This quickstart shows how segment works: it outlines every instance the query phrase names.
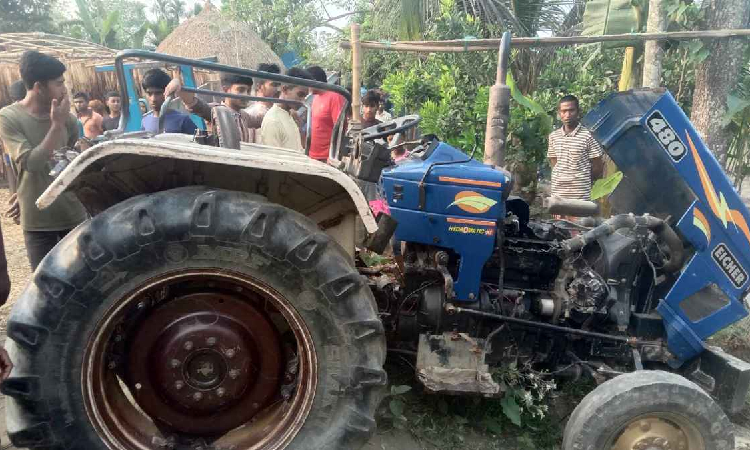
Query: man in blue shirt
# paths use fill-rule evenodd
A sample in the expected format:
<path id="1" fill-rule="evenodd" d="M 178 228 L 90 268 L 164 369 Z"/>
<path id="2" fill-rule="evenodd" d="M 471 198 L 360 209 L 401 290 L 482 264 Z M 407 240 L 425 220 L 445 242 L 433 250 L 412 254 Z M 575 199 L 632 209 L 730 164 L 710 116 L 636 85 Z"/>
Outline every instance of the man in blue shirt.
<path id="1" fill-rule="evenodd" d="M 171 80 L 170 75 L 159 69 L 151 69 L 144 74 L 142 86 L 152 111 L 142 118 L 142 130 L 150 132 L 155 134 L 159 133 L 159 116 L 162 105 L 165 100 L 164 90 Z M 197 127 L 188 115 L 175 110 L 170 109 L 165 113 L 164 122 L 164 133 L 182 133 L 192 135 L 196 132 Z"/>

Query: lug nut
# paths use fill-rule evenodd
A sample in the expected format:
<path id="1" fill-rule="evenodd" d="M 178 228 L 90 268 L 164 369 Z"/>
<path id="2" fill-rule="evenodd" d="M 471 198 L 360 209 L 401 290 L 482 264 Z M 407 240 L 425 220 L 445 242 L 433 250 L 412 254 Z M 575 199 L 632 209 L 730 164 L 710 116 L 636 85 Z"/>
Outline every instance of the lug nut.
<path id="1" fill-rule="evenodd" d="M 214 346 L 216 344 L 217 340 L 215 337 L 208 337 L 206 340 L 206 344 L 210 346 Z"/>
<path id="2" fill-rule="evenodd" d="M 181 363 L 180 362 L 178 359 L 172 359 L 170 363 L 170 364 L 172 368 L 176 368 L 180 366 Z"/>
<path id="3" fill-rule="evenodd" d="M 227 349 L 225 352 L 226 357 L 229 358 L 233 358 L 235 355 L 235 350 L 233 349 Z"/>
<path id="4" fill-rule="evenodd" d="M 181 390 L 184 386 L 184 382 L 179 380 L 175 382 L 175 387 L 177 390 Z"/>
<path id="5" fill-rule="evenodd" d="M 235 369 L 233 369 L 229 371 L 229 376 L 231 379 L 235 379 L 239 377 L 239 370 Z"/>
<path id="6" fill-rule="evenodd" d="M 193 344 L 192 341 L 186 341 L 184 344 L 184 349 L 188 351 L 189 351 L 193 348 Z"/>
<path id="7" fill-rule="evenodd" d="M 193 394 L 193 397 L 194 401 L 198 401 L 202 400 L 203 396 L 204 395 L 200 392 L 197 392 Z"/>
<path id="8" fill-rule="evenodd" d="M 225 394 L 225 389 L 223 388 L 218 388 L 216 391 L 217 396 L 219 397 L 223 397 Z"/>
<path id="9" fill-rule="evenodd" d="M 116 362 L 112 361 L 111 360 L 108 364 L 108 367 L 110 370 L 115 368 L 116 366 Z"/>
<path id="10" fill-rule="evenodd" d="M 640 425 L 640 427 L 641 431 L 646 432 L 650 430 L 651 429 L 651 425 L 646 421 L 641 421 L 639 425 Z"/>

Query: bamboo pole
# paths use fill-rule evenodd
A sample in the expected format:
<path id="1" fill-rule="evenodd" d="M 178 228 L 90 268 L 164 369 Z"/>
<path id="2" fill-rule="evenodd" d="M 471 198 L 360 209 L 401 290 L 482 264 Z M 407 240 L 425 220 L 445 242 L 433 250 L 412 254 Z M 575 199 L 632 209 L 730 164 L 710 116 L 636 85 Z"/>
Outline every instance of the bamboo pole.
<path id="1" fill-rule="evenodd" d="M 631 44 L 638 42 L 672 40 L 686 40 L 697 39 L 704 40 L 745 37 L 750 36 L 750 29 L 727 29 L 722 30 L 676 32 L 648 33 L 632 33 L 613 35 L 558 37 L 513 37 L 511 43 L 512 47 L 517 48 L 540 47 L 550 47 L 607 42 L 620 42 Z M 500 43 L 500 39 L 461 39 L 457 40 L 433 41 L 402 41 L 392 42 L 358 41 L 359 47 L 363 49 L 372 49 L 390 51 L 437 52 L 454 52 L 458 53 L 476 51 L 496 51 Z M 340 47 L 346 49 L 350 49 L 352 45 L 350 42 L 342 41 Z"/>
<path id="2" fill-rule="evenodd" d="M 360 35 L 360 25 L 356 23 L 351 23 L 351 44 L 350 48 L 352 49 L 352 122 L 357 123 L 361 123 L 360 109 L 361 105 L 361 96 L 360 92 L 362 63 L 361 62 Z"/>

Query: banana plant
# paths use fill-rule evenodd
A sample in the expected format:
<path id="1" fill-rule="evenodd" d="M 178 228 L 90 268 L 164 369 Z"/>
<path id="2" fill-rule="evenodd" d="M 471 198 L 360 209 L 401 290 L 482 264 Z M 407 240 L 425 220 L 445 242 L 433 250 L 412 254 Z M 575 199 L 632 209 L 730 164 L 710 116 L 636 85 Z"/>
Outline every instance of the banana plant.
<path id="1" fill-rule="evenodd" d="M 583 35 L 599 35 L 633 33 L 641 32 L 646 22 L 648 0 L 590 0 L 586 5 L 583 17 Z M 619 86 L 619 91 L 627 90 L 635 86 L 637 82 L 636 47 L 625 42 L 607 44 L 606 47 L 627 46 L 622 68 Z"/>
<path id="2" fill-rule="evenodd" d="M 78 26 L 82 31 L 83 37 L 92 42 L 111 48 L 120 48 L 120 43 L 117 33 L 117 29 L 121 18 L 120 11 L 105 11 L 101 2 L 90 3 L 85 0 L 76 0 L 79 18 L 78 20 L 67 22 L 67 25 Z M 92 11 L 97 14 L 92 16 Z"/>

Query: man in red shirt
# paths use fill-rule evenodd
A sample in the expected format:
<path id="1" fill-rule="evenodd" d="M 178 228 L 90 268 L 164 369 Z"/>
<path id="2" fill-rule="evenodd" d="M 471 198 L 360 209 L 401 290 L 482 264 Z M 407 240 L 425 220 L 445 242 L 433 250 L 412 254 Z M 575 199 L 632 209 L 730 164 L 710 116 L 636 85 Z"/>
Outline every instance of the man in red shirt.
<path id="1" fill-rule="evenodd" d="M 320 91 L 313 89 L 312 92 L 314 96 L 311 109 L 311 140 L 309 156 L 314 159 L 327 162 L 329 155 L 329 148 L 334 127 L 343 108 L 346 101 L 344 97 L 334 92 L 328 91 Z M 316 81 L 326 82 L 325 72 L 318 68 L 309 67 L 308 70 Z"/>

